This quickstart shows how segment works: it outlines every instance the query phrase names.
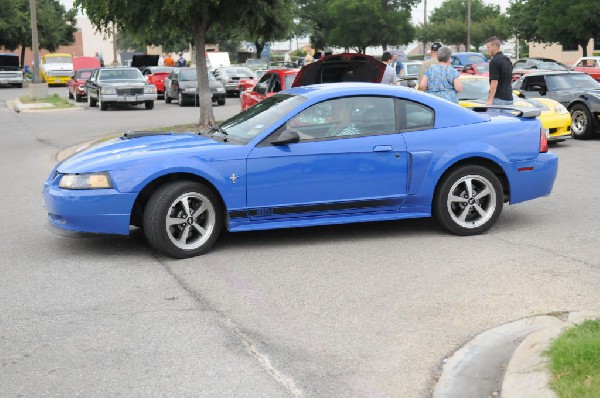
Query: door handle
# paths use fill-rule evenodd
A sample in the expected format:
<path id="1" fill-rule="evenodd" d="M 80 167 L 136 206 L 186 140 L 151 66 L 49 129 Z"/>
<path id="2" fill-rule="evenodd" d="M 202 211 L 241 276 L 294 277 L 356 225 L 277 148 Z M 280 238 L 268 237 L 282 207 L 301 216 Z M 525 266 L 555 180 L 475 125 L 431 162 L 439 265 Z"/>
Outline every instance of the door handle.
<path id="1" fill-rule="evenodd" d="M 373 152 L 389 152 L 393 149 L 391 145 L 378 145 L 373 148 Z"/>

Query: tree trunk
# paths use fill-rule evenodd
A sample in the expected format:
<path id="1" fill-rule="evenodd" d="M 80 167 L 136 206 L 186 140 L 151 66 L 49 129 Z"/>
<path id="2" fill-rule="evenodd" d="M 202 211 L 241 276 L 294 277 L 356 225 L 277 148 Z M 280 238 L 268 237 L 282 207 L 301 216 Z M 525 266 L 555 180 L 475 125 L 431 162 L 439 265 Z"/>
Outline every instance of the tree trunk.
<path id="1" fill-rule="evenodd" d="M 25 67 L 25 57 L 26 47 L 23 43 L 21 46 L 21 55 L 20 60 L 21 58 L 20 64 L 22 69 L 26 68 Z"/>
<path id="2" fill-rule="evenodd" d="M 210 91 L 208 79 L 208 71 L 206 63 L 206 54 L 205 37 L 208 26 L 206 15 L 208 13 L 203 13 L 203 16 L 195 23 L 194 30 L 194 40 L 196 47 L 195 61 L 198 84 L 200 114 L 198 123 L 199 129 L 203 129 L 215 124 L 215 120 L 212 105 L 212 95 Z"/>
<path id="3" fill-rule="evenodd" d="M 583 57 L 587 57 L 588 55 L 587 46 L 589 42 L 589 39 L 588 42 L 580 44 L 580 46 L 582 49 L 583 53 Z"/>
<path id="4" fill-rule="evenodd" d="M 256 49 L 257 53 L 256 54 L 256 58 L 259 59 L 261 58 L 261 54 L 264 48 L 266 43 L 264 42 L 260 42 L 256 41 L 254 42 Z"/>
<path id="5" fill-rule="evenodd" d="M 388 50 L 388 45 L 387 43 L 383 43 L 382 46 L 383 53 L 384 52 Z"/>

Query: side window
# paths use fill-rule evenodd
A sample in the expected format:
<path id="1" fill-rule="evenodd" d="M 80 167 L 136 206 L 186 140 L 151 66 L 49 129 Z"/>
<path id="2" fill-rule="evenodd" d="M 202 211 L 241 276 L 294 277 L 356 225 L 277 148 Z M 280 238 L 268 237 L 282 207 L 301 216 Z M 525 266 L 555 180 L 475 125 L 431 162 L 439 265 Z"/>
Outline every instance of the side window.
<path id="1" fill-rule="evenodd" d="M 272 79 L 270 87 L 269 92 L 277 93 L 282 90 L 282 88 L 281 79 L 279 75 L 275 74 L 273 74 L 273 79 Z"/>
<path id="2" fill-rule="evenodd" d="M 545 90 L 546 88 L 546 84 L 543 76 L 532 76 L 534 77 L 529 77 L 524 80 L 523 86 L 522 86 L 524 91 L 536 91 L 536 92 L 540 90 L 540 88 Z"/>
<path id="3" fill-rule="evenodd" d="M 259 81 L 256 85 L 254 89 L 254 91 L 260 94 L 265 95 L 266 95 L 268 90 L 270 86 L 271 80 L 274 76 L 271 72 L 270 74 L 265 74 Z"/>
<path id="4" fill-rule="evenodd" d="M 288 121 L 286 125 L 286 129 L 296 130 L 299 134 L 302 141 L 307 141 L 319 139 L 328 139 L 345 137 L 395 133 L 394 99 L 385 97 L 346 97 L 322 102 L 306 109 Z"/>
<path id="5" fill-rule="evenodd" d="M 397 100 L 398 117 L 400 124 L 402 130 L 420 130 L 434 128 L 435 114 L 433 110 L 425 105 L 405 100 Z"/>

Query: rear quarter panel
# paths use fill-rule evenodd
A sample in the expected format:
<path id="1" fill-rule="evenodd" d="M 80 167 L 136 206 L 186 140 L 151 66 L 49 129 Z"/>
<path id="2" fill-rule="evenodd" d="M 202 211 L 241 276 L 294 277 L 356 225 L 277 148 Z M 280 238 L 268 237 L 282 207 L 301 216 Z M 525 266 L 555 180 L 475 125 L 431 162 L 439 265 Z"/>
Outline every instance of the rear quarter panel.
<path id="1" fill-rule="evenodd" d="M 409 183 L 407 205 L 421 207 L 423 211 L 431 207 L 433 196 L 437 183 L 445 172 L 454 165 L 464 160 L 477 158 L 489 160 L 497 164 L 504 170 L 510 184 L 515 177 L 516 169 L 515 165 L 528 164 L 535 161 L 539 154 L 540 136 L 541 123 L 536 119 L 523 119 L 510 116 L 499 116 L 492 116 L 490 121 L 478 123 L 404 133 L 409 157 L 411 174 Z"/>

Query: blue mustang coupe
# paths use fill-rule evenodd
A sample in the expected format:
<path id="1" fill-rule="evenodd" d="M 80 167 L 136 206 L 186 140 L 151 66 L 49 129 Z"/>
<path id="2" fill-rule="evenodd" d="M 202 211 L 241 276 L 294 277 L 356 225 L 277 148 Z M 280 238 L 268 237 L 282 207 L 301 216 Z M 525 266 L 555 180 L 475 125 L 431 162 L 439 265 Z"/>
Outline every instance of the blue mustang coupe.
<path id="1" fill-rule="evenodd" d="M 197 133 L 129 133 L 79 152 L 56 166 L 45 183 L 44 200 L 50 225 L 63 232 L 70 231 L 106 234 L 128 234 L 132 225 L 142 228 L 150 244 L 159 251 L 173 257 L 184 258 L 204 253 L 214 244 L 223 227 L 232 232 L 412 218 L 433 216 L 446 230 L 459 235 L 479 234 L 490 228 L 499 217 L 504 203 L 514 204 L 550 194 L 557 173 L 558 157 L 548 151 L 546 137 L 536 116 L 520 113 L 516 116 L 499 112 L 477 113 L 430 95 L 402 87 L 365 83 L 339 83 L 303 86 L 280 92 L 211 129 Z"/>

